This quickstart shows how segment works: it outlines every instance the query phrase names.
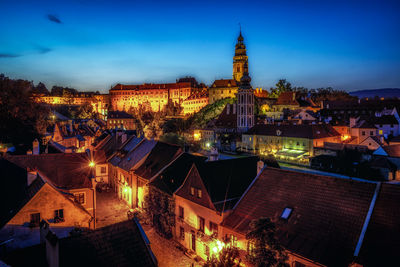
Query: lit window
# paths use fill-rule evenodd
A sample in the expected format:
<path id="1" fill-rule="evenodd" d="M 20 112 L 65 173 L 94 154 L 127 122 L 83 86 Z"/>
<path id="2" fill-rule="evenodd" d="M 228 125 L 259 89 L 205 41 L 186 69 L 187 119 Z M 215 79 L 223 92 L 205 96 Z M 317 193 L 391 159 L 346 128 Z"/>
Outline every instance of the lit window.
<path id="1" fill-rule="evenodd" d="M 183 219 L 184 217 L 184 208 L 180 206 L 179 207 L 179 217 Z"/>
<path id="2" fill-rule="evenodd" d="M 199 231 L 204 233 L 205 221 L 205 219 L 199 216 L 198 217 L 199 228 L 198 229 Z"/>
<path id="3" fill-rule="evenodd" d="M 81 204 L 85 204 L 85 193 L 75 193 L 74 195 L 75 201 Z"/>
<path id="4" fill-rule="evenodd" d="M 57 209 L 59 210 L 55 210 L 54 213 L 54 222 L 56 223 L 60 222 L 64 222 L 64 214 L 63 209 Z"/>
<path id="5" fill-rule="evenodd" d="M 286 220 L 290 217 L 292 210 L 292 208 L 288 208 L 288 207 L 284 209 L 281 215 L 281 218 Z"/>
<path id="6" fill-rule="evenodd" d="M 197 197 L 200 198 L 202 197 L 202 190 L 198 189 L 197 192 Z"/>
<path id="7" fill-rule="evenodd" d="M 192 187 L 190 189 L 190 193 L 193 197 L 195 194 L 195 189 L 196 188 Z"/>

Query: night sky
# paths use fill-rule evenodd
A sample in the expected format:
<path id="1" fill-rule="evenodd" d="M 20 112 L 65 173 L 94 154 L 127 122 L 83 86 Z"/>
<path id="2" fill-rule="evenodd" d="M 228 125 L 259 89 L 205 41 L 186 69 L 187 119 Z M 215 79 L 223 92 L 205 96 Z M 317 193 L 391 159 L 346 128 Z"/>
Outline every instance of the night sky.
<path id="1" fill-rule="evenodd" d="M 280 78 L 285 78 L 295 86 L 314 88 L 331 86 L 335 88 L 349 90 L 391 87 L 400 87 L 400 1 L 321 1 L 201 1 L 189 3 L 189 1 L 87 1 L 79 0 L 57 1 L 34 1 L 0 0 L 0 72 L 12 78 L 21 78 L 45 83 L 49 89 L 53 84 L 74 87 L 80 90 L 97 90 L 105 92 L 115 83 L 174 82 L 176 78 L 190 75 L 207 84 L 218 78 L 231 78 L 234 47 L 241 23 L 249 58 L 249 66 L 253 87 L 271 88 Z"/>

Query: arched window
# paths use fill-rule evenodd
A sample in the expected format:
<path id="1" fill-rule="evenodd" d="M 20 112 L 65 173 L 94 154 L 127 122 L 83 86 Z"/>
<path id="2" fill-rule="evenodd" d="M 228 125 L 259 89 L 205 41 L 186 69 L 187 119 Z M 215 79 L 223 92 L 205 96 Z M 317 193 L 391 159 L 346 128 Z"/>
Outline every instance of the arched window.
<path id="1" fill-rule="evenodd" d="M 237 66 L 237 72 L 240 72 L 240 66 Z"/>

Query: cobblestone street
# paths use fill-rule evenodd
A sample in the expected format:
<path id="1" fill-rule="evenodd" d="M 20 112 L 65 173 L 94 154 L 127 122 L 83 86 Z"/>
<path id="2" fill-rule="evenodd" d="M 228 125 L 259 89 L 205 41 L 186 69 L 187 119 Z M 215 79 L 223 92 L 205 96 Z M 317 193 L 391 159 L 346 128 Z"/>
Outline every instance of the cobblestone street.
<path id="1" fill-rule="evenodd" d="M 98 228 L 106 226 L 115 223 L 127 220 L 127 212 L 129 209 L 125 202 L 118 199 L 115 193 L 113 191 L 109 192 L 100 192 L 102 193 L 97 192 L 97 219 L 97 223 L 96 227 Z"/>

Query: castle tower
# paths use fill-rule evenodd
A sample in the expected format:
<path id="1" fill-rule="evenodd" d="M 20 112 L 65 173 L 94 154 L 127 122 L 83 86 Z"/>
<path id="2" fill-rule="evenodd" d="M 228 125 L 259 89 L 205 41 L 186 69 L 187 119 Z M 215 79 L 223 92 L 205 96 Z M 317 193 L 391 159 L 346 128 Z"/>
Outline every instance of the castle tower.
<path id="1" fill-rule="evenodd" d="M 248 58 L 246 52 L 246 47 L 244 44 L 244 39 L 240 30 L 240 33 L 237 39 L 237 43 L 235 46 L 235 54 L 233 58 L 233 79 L 237 81 L 239 83 L 244 73 L 244 67 L 245 63 L 248 63 Z"/>
<path id="2" fill-rule="evenodd" d="M 247 58 L 246 56 L 246 60 L 243 66 L 243 74 L 241 78 L 237 94 L 237 126 L 239 131 L 242 132 L 246 131 L 254 126 L 254 91 L 250 84 L 251 80 L 248 71 L 248 67 Z"/>

